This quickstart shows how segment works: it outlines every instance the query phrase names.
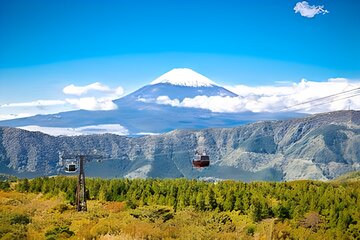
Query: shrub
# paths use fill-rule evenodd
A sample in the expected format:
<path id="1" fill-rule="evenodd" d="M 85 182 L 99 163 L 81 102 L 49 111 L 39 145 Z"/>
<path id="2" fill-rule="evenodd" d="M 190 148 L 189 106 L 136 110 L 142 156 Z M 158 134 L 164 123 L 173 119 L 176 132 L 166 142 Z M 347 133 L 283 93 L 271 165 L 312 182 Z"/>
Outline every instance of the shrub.
<path id="1" fill-rule="evenodd" d="M 170 211 L 170 209 L 155 206 L 155 207 L 148 208 L 142 207 L 135 210 L 131 213 L 129 214 L 135 218 L 137 218 L 143 220 L 147 220 L 151 222 L 155 222 L 157 220 L 161 220 L 159 221 L 165 222 L 173 218 L 174 216 L 173 212 Z"/>
<path id="2" fill-rule="evenodd" d="M 26 225 L 30 223 L 31 221 L 30 217 L 26 216 L 28 215 L 21 214 L 18 214 L 14 215 L 11 219 L 11 225 L 16 224 L 21 224 Z"/>
<path id="3" fill-rule="evenodd" d="M 66 211 L 67 210 L 69 210 L 69 206 L 66 204 L 62 204 L 64 203 L 60 204 L 54 207 L 53 210 L 58 211 L 60 213 L 62 213 Z"/>
<path id="4" fill-rule="evenodd" d="M 104 236 L 108 234 L 113 235 L 118 235 L 121 231 L 119 223 L 120 221 L 116 219 L 112 219 L 107 218 L 99 220 L 99 222 L 90 229 L 90 233 L 92 237 L 97 238 L 100 236 Z"/>
<path id="5" fill-rule="evenodd" d="M 275 217 L 277 217 L 282 220 L 290 218 L 290 216 L 289 209 L 284 206 L 280 205 L 278 206 L 273 209 L 274 211 Z"/>
<path id="6" fill-rule="evenodd" d="M 10 189 L 10 183 L 7 181 L 0 181 L 0 190 L 9 191 Z"/>
<path id="7" fill-rule="evenodd" d="M 62 226 L 58 227 L 54 227 L 56 228 L 50 230 L 45 233 L 45 239 L 50 240 L 55 240 L 61 238 L 68 238 L 74 235 L 74 232 L 70 230 L 68 226 Z"/>
<path id="8" fill-rule="evenodd" d="M 0 238 L 3 240 L 14 240 L 12 239 L 23 240 L 23 239 L 26 240 L 27 238 L 27 229 L 25 225 L 19 225 L 10 229 L 6 229 L 8 230 L 2 234 L 1 232 L 0 234 Z"/>
<path id="9" fill-rule="evenodd" d="M 246 234 L 249 236 L 253 236 L 255 232 L 255 226 L 253 225 L 249 225 L 251 226 L 248 226 L 246 230 Z"/>
<path id="10" fill-rule="evenodd" d="M 315 212 L 310 212 L 306 214 L 302 220 L 299 221 L 300 225 L 306 228 L 310 228 L 312 231 L 316 232 L 318 229 L 320 224 L 321 224 L 324 222 L 321 215 Z"/>
<path id="11" fill-rule="evenodd" d="M 110 202 L 105 205 L 105 209 L 110 212 L 117 213 L 118 213 L 125 210 L 126 204 L 125 202 Z"/>
<path id="12" fill-rule="evenodd" d="M 137 208 L 137 204 L 136 204 L 132 201 L 129 199 L 130 200 L 126 201 L 126 206 L 131 209 L 136 209 Z"/>
<path id="13" fill-rule="evenodd" d="M 28 178 L 27 180 L 26 178 L 21 180 L 17 183 L 16 188 L 16 190 L 20 192 L 28 192 L 30 188 L 30 184 Z"/>

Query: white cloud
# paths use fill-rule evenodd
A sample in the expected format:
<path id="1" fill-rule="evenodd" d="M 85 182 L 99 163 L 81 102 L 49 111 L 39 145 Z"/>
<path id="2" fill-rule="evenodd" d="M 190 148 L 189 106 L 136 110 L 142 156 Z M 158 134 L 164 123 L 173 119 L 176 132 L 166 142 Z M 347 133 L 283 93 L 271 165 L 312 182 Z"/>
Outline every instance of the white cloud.
<path id="1" fill-rule="evenodd" d="M 302 103 L 357 88 L 360 88 L 360 81 L 354 81 L 344 78 L 331 78 L 324 82 L 320 82 L 308 81 L 304 79 L 297 83 L 283 83 L 277 86 L 262 86 L 252 87 L 244 85 L 228 86 L 226 88 L 240 96 L 234 97 L 214 96 L 210 97 L 204 96 L 197 96 L 193 98 L 186 98 L 181 101 L 178 99 L 171 99 L 167 96 L 160 96 L 156 99 L 138 99 L 138 101 L 168 105 L 176 107 L 183 107 L 207 109 L 214 112 L 242 112 L 246 111 L 259 112 L 294 111 L 309 113 L 313 113 L 331 111 L 346 109 L 353 109 L 360 110 L 360 90 L 337 96 L 332 103 L 327 103 L 328 99 L 322 101 L 312 102 L 305 104 L 300 104 Z M 52 114 L 60 112 L 82 109 L 87 110 L 112 110 L 117 109 L 117 105 L 113 101 L 113 96 L 108 96 L 104 97 L 94 97 L 68 98 L 64 100 L 42 100 L 19 103 L 12 103 L 0 105 L 0 120 L 5 120 L 23 117 L 33 116 L 37 114 Z M 340 98 L 349 97 L 355 94 L 359 94 L 351 98 L 342 99 Z M 292 108 L 287 109 L 290 105 Z"/>
<path id="2" fill-rule="evenodd" d="M 136 101 L 147 103 L 150 103 L 154 101 L 154 99 L 146 98 L 144 98 L 138 97 Z"/>
<path id="3" fill-rule="evenodd" d="M 155 136 L 160 134 L 162 133 L 158 133 L 146 132 L 140 132 L 135 134 L 136 135 L 143 136 L 147 135 L 151 136 Z"/>
<path id="4" fill-rule="evenodd" d="M 360 81 L 352 81 L 342 78 L 332 78 L 325 82 L 320 82 L 308 81 L 304 79 L 299 82 L 286 86 L 264 86 L 252 87 L 241 85 L 226 88 L 239 95 L 238 97 L 206 96 L 197 96 L 193 98 L 186 98 L 182 101 L 175 99 L 171 99 L 167 96 L 162 96 L 157 99 L 155 103 L 170 105 L 176 107 L 189 107 L 207 109 L 213 112 L 243 112 L 247 111 L 258 112 L 299 111 L 297 112 L 312 113 L 332 111 L 347 109 L 360 109 L 360 89 L 339 95 L 333 97 L 304 104 L 303 103 L 354 89 L 360 88 Z"/>
<path id="5" fill-rule="evenodd" d="M 116 88 L 115 87 L 114 93 L 117 97 L 122 96 L 124 93 L 124 89 L 120 86 Z"/>
<path id="6" fill-rule="evenodd" d="M 167 96 L 160 96 L 156 99 L 156 103 L 161 104 L 175 106 L 180 106 L 180 101 L 177 99 L 172 100 Z"/>
<path id="7" fill-rule="evenodd" d="M 64 100 L 41 100 L 28 102 L 16 103 L 12 103 L 0 105 L 0 120 L 6 120 L 33 116 L 39 114 L 51 114 L 68 111 L 78 110 L 80 109 L 93 111 L 94 110 L 104 111 L 113 110 L 117 109 L 117 105 L 113 102 L 111 97 L 104 97 L 100 98 L 90 97 L 85 97 L 83 98 L 68 98 Z"/>
<path id="8" fill-rule="evenodd" d="M 23 129 L 29 131 L 39 131 L 49 135 L 56 136 L 77 136 L 82 135 L 99 134 L 110 133 L 118 135 L 128 135 L 129 133 L 128 129 L 127 129 L 119 124 L 105 124 L 101 125 L 92 125 L 76 128 L 71 128 L 49 127 L 43 127 L 35 125 L 23 126 L 18 128 Z"/>
<path id="9" fill-rule="evenodd" d="M 248 87 L 241 85 L 233 87 L 226 87 L 231 91 L 235 92 L 241 97 L 248 98 L 252 98 L 257 101 L 250 104 L 258 110 L 264 109 L 271 111 L 281 110 L 287 107 L 292 106 L 316 99 L 358 88 L 360 88 L 360 81 L 352 81 L 342 78 L 331 78 L 326 82 L 321 82 L 307 81 L 306 79 L 302 79 L 299 83 L 294 83 L 291 85 L 278 87 L 274 86 L 270 86 Z M 358 90 L 337 96 L 331 99 L 326 99 L 302 105 L 298 105 L 290 110 L 306 111 L 310 112 L 312 111 L 317 112 L 347 109 L 350 100 L 352 102 L 350 108 L 359 109 L 360 105 L 359 96 L 353 98 L 349 98 L 349 100 L 335 101 L 332 103 L 321 105 L 317 107 L 316 105 L 329 102 L 331 100 L 338 100 L 344 97 L 349 97 L 354 94 L 360 94 L 360 90 Z"/>
<path id="10" fill-rule="evenodd" d="M 12 119 L 23 118 L 32 116 L 32 114 L 26 113 L 22 113 L 18 114 L 0 114 L 0 121 Z"/>
<path id="11" fill-rule="evenodd" d="M 330 12 L 323 7 L 325 6 L 316 6 L 314 5 L 310 6 L 308 2 L 304 1 L 303 1 L 301 2 L 296 3 L 295 8 L 294 6 L 295 13 L 297 13 L 299 12 L 303 17 L 312 18 L 316 15 L 319 14 L 326 14 Z"/>
<path id="12" fill-rule="evenodd" d="M 215 112 L 239 112 L 243 111 L 244 107 L 245 107 L 246 103 L 245 99 L 238 97 L 234 97 L 224 96 L 226 97 L 218 96 L 213 96 L 209 97 L 205 96 L 197 96 L 194 98 L 186 98 L 182 101 L 180 105 L 184 107 L 200 108 L 212 110 L 210 111 Z"/>
<path id="13" fill-rule="evenodd" d="M 75 110 L 73 106 L 69 104 L 64 100 L 38 100 L 36 101 L 25 102 L 17 103 L 11 103 L 0 105 L 0 120 L 7 120 L 19 118 L 23 118 L 32 116 L 40 114 L 52 114 L 60 112 Z"/>
<path id="14" fill-rule="evenodd" d="M 113 94 L 117 96 L 118 97 L 124 94 L 124 89 L 120 86 L 114 89 L 112 89 L 109 87 L 101 83 L 97 82 L 84 86 L 76 86 L 73 84 L 67 85 L 69 86 L 64 87 L 63 92 L 64 93 L 68 95 L 75 95 L 80 96 L 86 94 L 90 91 L 96 91 Z"/>
<path id="15" fill-rule="evenodd" d="M 52 114 L 67 111 L 80 110 L 78 109 L 89 110 L 103 110 L 105 111 L 117 109 L 117 105 L 112 100 L 117 99 L 125 93 L 121 86 L 113 89 L 98 82 L 95 83 L 84 86 L 76 86 L 72 84 L 64 88 L 63 91 L 65 94 L 69 94 L 81 96 L 91 91 L 98 91 L 97 95 L 75 98 L 69 98 L 62 100 L 39 100 L 27 102 L 13 103 L 9 103 L 0 105 L 0 120 L 6 120 L 33 116 L 39 114 Z"/>
<path id="16" fill-rule="evenodd" d="M 65 101 L 59 100 L 37 100 L 36 101 L 17 103 L 13 103 L 0 105 L 0 108 L 19 107 L 44 107 L 49 106 L 62 105 L 66 103 Z"/>
<path id="17" fill-rule="evenodd" d="M 89 110 L 102 110 L 104 111 L 113 110 L 117 109 L 117 105 L 113 102 L 111 98 L 100 98 L 90 97 L 87 97 L 83 98 L 78 98 L 66 99 L 66 103 L 67 102 L 72 105 L 76 108 L 78 109 Z"/>
<path id="18" fill-rule="evenodd" d="M 113 89 L 99 82 L 97 82 L 84 86 L 76 86 L 72 84 L 65 87 L 63 90 L 64 93 L 74 95 L 80 96 L 86 94 L 90 91 L 97 91 L 102 93 L 102 97 L 97 97 L 91 96 L 79 98 L 66 98 L 66 102 L 72 105 L 77 109 L 90 110 L 113 110 L 117 109 L 117 106 L 112 100 L 119 98 L 120 96 L 124 94 L 124 89 L 120 86 Z"/>

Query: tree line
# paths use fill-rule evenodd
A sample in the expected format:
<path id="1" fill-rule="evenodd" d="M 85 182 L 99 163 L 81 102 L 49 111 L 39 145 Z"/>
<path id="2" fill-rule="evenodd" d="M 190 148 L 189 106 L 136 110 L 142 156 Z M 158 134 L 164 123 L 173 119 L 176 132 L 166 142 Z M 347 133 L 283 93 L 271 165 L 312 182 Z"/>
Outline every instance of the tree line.
<path id="1" fill-rule="evenodd" d="M 247 183 L 235 181 L 222 181 L 214 183 L 195 180 L 179 179 L 112 179 L 88 178 L 86 182 L 88 199 L 104 201 L 125 201 L 130 208 L 149 205 L 164 205 L 173 207 L 175 211 L 185 209 L 190 207 L 197 211 L 237 211 L 241 214 L 249 215 L 255 222 L 267 218 L 275 217 L 282 220 L 287 219 L 299 219 L 310 212 L 317 212 L 328 227 L 343 230 L 350 228 L 359 228 L 360 210 L 360 190 L 358 181 L 341 183 L 313 181 L 308 180 L 287 182 L 257 182 Z M 30 180 L 26 179 L 17 180 L 16 190 L 22 192 L 42 193 L 57 196 L 62 193 L 72 205 L 75 201 L 77 178 L 71 177 L 43 177 Z"/>

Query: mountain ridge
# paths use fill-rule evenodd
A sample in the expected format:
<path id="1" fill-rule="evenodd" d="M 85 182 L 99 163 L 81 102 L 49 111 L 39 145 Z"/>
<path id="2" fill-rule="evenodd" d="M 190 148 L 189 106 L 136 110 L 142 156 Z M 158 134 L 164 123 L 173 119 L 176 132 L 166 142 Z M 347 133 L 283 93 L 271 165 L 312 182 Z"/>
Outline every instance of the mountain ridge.
<path id="1" fill-rule="evenodd" d="M 301 118 L 279 121 L 262 121 L 232 128 L 213 128 L 201 130 L 176 130 L 159 135 L 134 138 L 109 134 L 69 137 L 65 136 L 55 137 L 36 132 L 28 132 L 23 130 L 5 127 L 0 127 L 0 164 L 2 173 L 16 173 L 20 175 L 50 175 L 59 173 L 58 158 L 58 151 L 90 151 L 95 149 L 117 160 L 105 161 L 99 165 L 89 163 L 87 176 L 114 177 L 153 177 L 168 178 L 179 177 L 209 179 L 237 179 L 245 181 L 260 180 L 273 180 L 316 179 L 321 180 L 332 179 L 343 173 L 360 169 L 360 111 L 340 111 Z M 210 167 L 201 171 L 192 168 L 191 161 L 196 150 L 201 147 L 206 149 L 211 159 Z"/>

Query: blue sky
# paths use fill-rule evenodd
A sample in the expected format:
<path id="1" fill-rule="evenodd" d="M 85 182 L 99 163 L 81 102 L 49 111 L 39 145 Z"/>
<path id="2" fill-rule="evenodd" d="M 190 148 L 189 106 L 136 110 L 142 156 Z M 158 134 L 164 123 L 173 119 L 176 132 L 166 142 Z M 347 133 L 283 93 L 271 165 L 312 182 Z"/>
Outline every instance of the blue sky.
<path id="1" fill-rule="evenodd" d="M 100 82 L 111 87 L 121 86 L 128 92 L 137 89 L 165 72 L 177 67 L 189 67 L 220 83 L 228 85 L 275 85 L 281 82 L 297 82 L 304 78 L 315 81 L 326 81 L 330 78 L 339 77 L 355 80 L 360 79 L 360 13 L 360 0 L 308 0 L 309 5 L 314 6 L 322 5 L 329 13 L 306 17 L 294 12 L 294 6 L 301 1 L 295 0 L 239 0 L 229 1 L 207 0 L 121 1 L 67 0 L 59 1 L 37 0 L 0 0 L 0 104 L 31 101 L 39 99 L 59 99 L 63 97 L 62 89 L 69 84 L 82 85 Z"/>
<path id="2" fill-rule="evenodd" d="M 359 47 L 360 31 L 356 28 L 360 22 L 358 11 L 360 4 L 357 0 L 327 1 L 309 1 L 314 5 L 323 4 L 331 13 L 323 16 L 319 15 L 311 19 L 306 19 L 292 11 L 297 0 L 249 1 L 198 1 L 165 1 L 76 1 L 18 0 L 6 1 L 2 0 L 1 5 L 1 55 L 0 64 L 1 68 L 28 66 L 88 58 L 133 54 L 179 52 L 193 53 L 222 54 L 241 56 L 247 56 L 308 64 L 329 68 L 349 70 L 359 68 L 359 59 L 355 59 L 360 53 Z"/>

